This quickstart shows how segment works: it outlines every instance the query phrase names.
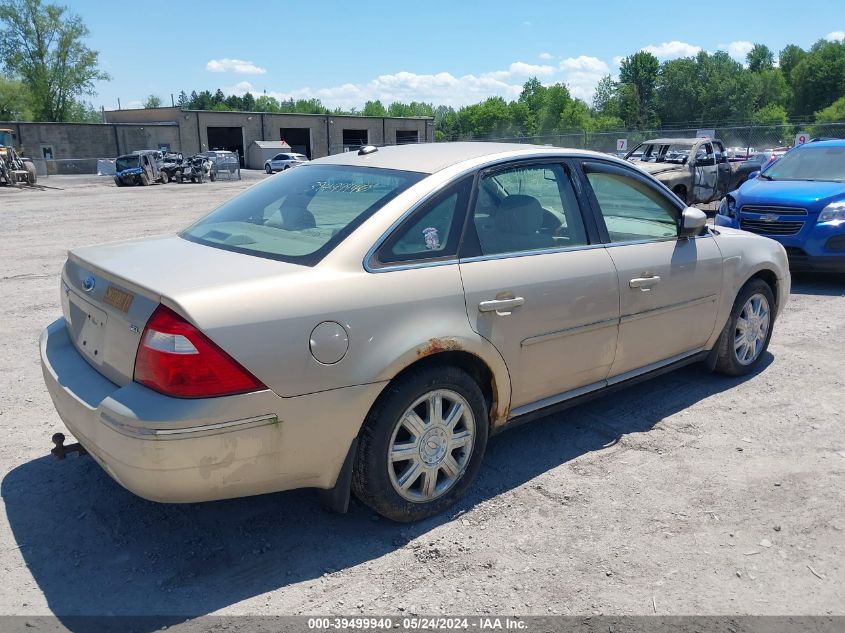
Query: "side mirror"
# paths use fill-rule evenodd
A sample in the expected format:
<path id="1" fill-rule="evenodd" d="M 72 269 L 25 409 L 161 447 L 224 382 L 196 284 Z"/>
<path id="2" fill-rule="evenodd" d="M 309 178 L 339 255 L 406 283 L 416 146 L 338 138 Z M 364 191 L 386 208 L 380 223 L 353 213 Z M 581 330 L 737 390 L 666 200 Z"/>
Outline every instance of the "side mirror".
<path id="1" fill-rule="evenodd" d="M 679 232 L 679 237 L 684 238 L 693 237 L 699 235 L 706 224 L 707 217 L 705 213 L 699 209 L 691 207 L 686 207 L 682 213 Z"/>
<path id="2" fill-rule="evenodd" d="M 758 170 L 751 172 L 748 177 L 748 180 L 754 179 L 758 177 L 759 176 L 761 172 Z"/>

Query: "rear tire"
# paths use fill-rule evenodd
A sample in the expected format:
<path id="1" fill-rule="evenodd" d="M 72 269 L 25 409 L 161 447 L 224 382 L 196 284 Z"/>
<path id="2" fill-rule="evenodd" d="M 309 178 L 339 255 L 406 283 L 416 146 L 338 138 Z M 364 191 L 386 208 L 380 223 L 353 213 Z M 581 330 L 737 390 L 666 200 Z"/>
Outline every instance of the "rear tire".
<path id="1" fill-rule="evenodd" d="M 183 183 L 183 175 L 182 171 L 176 171 L 175 174 L 175 178 L 178 183 L 181 184 Z"/>
<path id="2" fill-rule="evenodd" d="M 169 176 L 167 172 L 166 171 L 162 171 L 161 173 L 160 171 L 160 180 L 162 184 L 166 184 L 170 181 Z"/>
<path id="3" fill-rule="evenodd" d="M 477 383 L 463 370 L 449 366 L 431 366 L 411 371 L 390 384 L 368 414 L 360 434 L 352 479 L 352 489 L 360 500 L 379 514 L 398 522 L 415 521 L 440 513 L 456 502 L 476 477 L 486 448 L 489 425 L 484 397 Z"/>
<path id="4" fill-rule="evenodd" d="M 25 160 L 24 165 L 27 172 L 27 181 L 29 185 L 35 185 L 37 181 L 37 172 L 35 166 L 32 162 L 26 161 Z"/>
<path id="5" fill-rule="evenodd" d="M 771 338 L 774 322 L 775 299 L 772 290 L 768 284 L 760 279 L 752 279 L 741 288 L 737 296 L 727 322 L 717 342 L 718 351 L 715 366 L 715 371 L 726 375 L 737 376 L 745 375 L 753 371 L 759 364 L 768 347 Z"/>

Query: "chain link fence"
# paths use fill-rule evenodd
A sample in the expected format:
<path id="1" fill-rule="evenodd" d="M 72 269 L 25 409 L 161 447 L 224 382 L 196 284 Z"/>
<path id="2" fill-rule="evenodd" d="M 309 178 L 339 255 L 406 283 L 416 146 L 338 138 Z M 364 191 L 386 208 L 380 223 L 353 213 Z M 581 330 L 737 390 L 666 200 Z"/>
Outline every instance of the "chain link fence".
<path id="1" fill-rule="evenodd" d="M 468 136 L 449 139 L 454 141 L 461 140 L 509 142 L 584 149 L 614 154 L 624 153 L 644 141 L 656 138 L 692 138 L 709 134 L 722 141 L 726 148 L 731 147 L 741 148 L 748 153 L 791 147 L 796 143 L 796 137 L 803 136 L 805 142 L 815 138 L 845 138 L 845 122 L 818 124 L 793 124 L 778 126 L 739 126 L 659 129 L 641 130 L 627 130 L 604 132 L 576 132 L 527 136 Z M 625 145 L 619 145 L 624 139 Z"/>

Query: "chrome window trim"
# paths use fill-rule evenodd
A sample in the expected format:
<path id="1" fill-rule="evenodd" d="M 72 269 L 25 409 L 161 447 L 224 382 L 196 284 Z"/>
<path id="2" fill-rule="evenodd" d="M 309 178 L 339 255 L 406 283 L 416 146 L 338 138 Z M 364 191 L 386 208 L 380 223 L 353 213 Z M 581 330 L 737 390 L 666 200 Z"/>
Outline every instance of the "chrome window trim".
<path id="1" fill-rule="evenodd" d="M 564 247 L 536 249 L 476 256 L 465 258 L 460 258 L 458 261 L 460 264 L 494 260 L 550 254 L 605 248 L 607 244 L 587 244 L 585 245 L 572 246 Z"/>

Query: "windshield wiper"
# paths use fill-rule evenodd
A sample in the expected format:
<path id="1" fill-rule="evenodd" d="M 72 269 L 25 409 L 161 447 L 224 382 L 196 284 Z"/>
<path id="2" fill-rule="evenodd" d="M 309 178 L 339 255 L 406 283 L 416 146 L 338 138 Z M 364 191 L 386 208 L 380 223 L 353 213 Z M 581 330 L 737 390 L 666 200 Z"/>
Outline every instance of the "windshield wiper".
<path id="1" fill-rule="evenodd" d="M 768 181 L 772 181 L 774 180 L 772 177 L 761 173 L 757 176 Z"/>

